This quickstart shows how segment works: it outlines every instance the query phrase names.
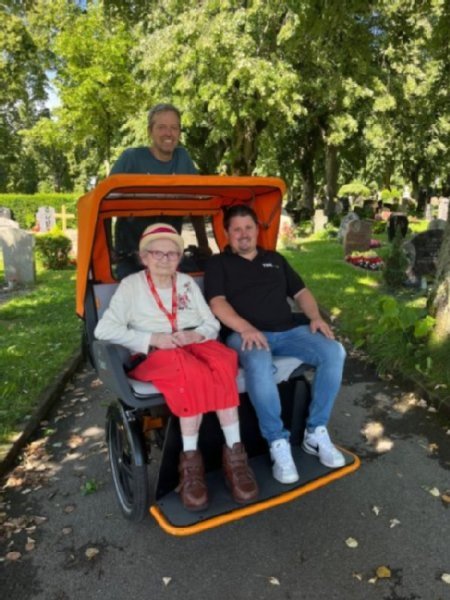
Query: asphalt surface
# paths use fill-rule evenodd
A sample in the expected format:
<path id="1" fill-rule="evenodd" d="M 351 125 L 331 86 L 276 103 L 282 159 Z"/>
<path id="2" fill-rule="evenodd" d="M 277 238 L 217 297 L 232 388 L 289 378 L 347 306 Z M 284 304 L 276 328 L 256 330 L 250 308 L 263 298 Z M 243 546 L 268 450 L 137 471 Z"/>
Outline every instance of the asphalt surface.
<path id="1" fill-rule="evenodd" d="M 358 471 L 294 501 L 228 525 L 186 538 L 174 537 L 162 531 L 150 515 L 140 524 L 129 523 L 122 517 L 115 498 L 104 438 L 105 413 L 111 396 L 88 366 L 77 373 L 13 471 L 4 479 L 1 496 L 0 585 L 2 600 L 160 600 L 238 599 L 439 600 L 450 599 L 450 424 L 417 396 L 397 387 L 393 382 L 380 380 L 366 364 L 351 355 L 347 362 L 345 378 L 329 428 L 335 442 L 357 453 L 363 463 Z"/>

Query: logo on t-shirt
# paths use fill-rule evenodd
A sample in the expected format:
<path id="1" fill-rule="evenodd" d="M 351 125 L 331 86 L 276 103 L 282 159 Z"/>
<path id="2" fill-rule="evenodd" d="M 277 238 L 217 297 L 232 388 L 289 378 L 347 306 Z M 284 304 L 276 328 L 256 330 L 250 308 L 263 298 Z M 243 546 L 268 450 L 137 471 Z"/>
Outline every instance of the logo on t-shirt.
<path id="1" fill-rule="evenodd" d="M 271 263 L 262 263 L 262 267 L 265 268 L 274 268 L 279 269 L 279 265 L 278 265 Z"/>

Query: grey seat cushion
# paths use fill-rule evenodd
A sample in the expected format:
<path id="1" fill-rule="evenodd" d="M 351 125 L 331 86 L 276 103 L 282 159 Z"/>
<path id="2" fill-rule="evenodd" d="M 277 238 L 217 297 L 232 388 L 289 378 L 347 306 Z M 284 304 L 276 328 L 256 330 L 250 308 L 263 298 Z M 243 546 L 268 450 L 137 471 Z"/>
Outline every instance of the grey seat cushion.
<path id="1" fill-rule="evenodd" d="M 282 382 L 288 380 L 291 373 L 297 369 L 302 363 L 300 360 L 293 357 L 275 357 L 273 363 L 274 373 L 274 377 L 277 384 Z M 128 381 L 133 390 L 134 394 L 138 397 L 145 397 L 154 394 L 161 393 L 153 384 L 136 380 L 128 377 Z M 237 384 L 239 393 L 242 393 L 246 391 L 244 372 L 240 367 L 237 378 Z"/>

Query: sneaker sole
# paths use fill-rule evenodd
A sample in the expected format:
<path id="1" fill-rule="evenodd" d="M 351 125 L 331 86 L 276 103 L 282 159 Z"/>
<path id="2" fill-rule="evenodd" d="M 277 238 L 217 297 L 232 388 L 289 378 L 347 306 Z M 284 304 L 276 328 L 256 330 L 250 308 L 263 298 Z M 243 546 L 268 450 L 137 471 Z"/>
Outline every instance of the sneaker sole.
<path id="1" fill-rule="evenodd" d="M 311 455 L 316 456 L 318 457 L 320 462 L 325 466 L 329 468 L 339 468 L 345 466 L 345 458 L 342 463 L 338 464 L 331 464 L 321 459 L 318 451 L 313 448 L 309 447 L 304 441 L 302 444 L 302 449 L 307 453 Z"/>

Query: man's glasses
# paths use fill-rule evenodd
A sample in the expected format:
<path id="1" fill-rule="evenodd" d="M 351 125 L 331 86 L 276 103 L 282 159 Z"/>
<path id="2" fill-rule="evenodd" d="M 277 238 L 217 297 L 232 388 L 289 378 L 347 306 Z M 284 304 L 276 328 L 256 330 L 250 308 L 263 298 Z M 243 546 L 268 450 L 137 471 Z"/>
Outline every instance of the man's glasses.
<path id="1" fill-rule="evenodd" d="M 147 250 L 146 252 L 152 256 L 156 261 L 160 261 L 164 258 L 170 261 L 175 261 L 179 259 L 180 253 L 175 251 L 164 252 L 156 250 Z"/>

